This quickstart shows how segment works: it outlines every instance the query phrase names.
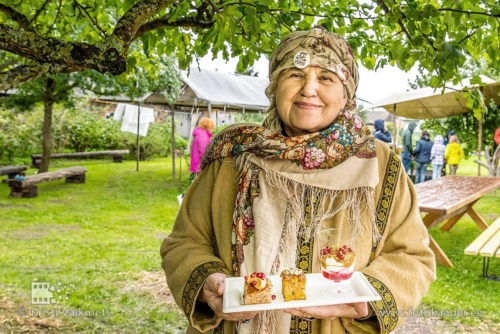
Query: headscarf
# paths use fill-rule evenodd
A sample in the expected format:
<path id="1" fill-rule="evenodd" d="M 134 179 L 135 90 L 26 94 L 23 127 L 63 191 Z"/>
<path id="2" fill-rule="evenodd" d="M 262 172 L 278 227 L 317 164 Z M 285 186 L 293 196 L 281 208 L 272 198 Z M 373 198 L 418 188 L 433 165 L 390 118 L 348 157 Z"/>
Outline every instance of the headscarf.
<path id="1" fill-rule="evenodd" d="M 356 66 L 352 49 L 345 39 L 341 36 L 332 32 L 328 32 L 325 28 L 318 26 L 309 31 L 300 31 L 291 33 L 285 37 L 271 57 L 269 65 L 269 76 L 270 84 L 266 90 L 266 94 L 271 102 L 269 110 L 269 114 L 264 124 L 265 127 L 279 131 L 281 126 L 277 112 L 274 97 L 280 75 L 284 70 L 295 67 L 302 68 L 308 66 L 312 66 L 324 68 L 331 71 L 336 74 L 342 82 L 348 95 L 348 100 L 344 109 L 351 111 L 356 110 L 356 92 L 359 80 L 359 74 Z"/>
<path id="2" fill-rule="evenodd" d="M 243 276 L 259 270 L 267 275 L 276 275 L 281 270 L 292 267 L 299 267 L 296 262 L 298 239 L 308 240 L 321 226 L 322 222 L 342 211 L 346 212 L 351 224 L 351 233 L 356 236 L 362 225 L 359 218 L 365 210 L 374 216 L 372 224 L 367 227 L 377 237 L 374 203 L 374 189 L 378 181 L 378 165 L 376 160 L 375 141 L 370 131 L 355 112 L 355 93 L 358 82 L 358 75 L 351 49 L 344 39 L 319 27 L 307 32 L 295 32 L 287 36 L 272 55 L 270 63 L 270 84 L 266 92 L 271 101 L 267 117 L 262 126 L 236 124 L 221 131 L 214 138 L 206 152 L 201 167 L 206 167 L 211 161 L 229 156 L 234 157 L 234 163 L 239 172 L 239 179 L 233 215 L 233 228 L 232 243 L 233 269 L 236 276 Z M 293 137 L 284 135 L 274 97 L 279 77 L 283 70 L 296 66 L 319 66 L 334 72 L 340 77 L 348 95 L 348 102 L 330 126 L 319 132 Z M 285 333 L 291 319 L 278 311 L 266 311 L 261 313 L 248 324 L 239 326 L 239 333 Z M 259 245 L 259 236 L 265 234 L 266 245 Z M 279 198 L 271 198 L 269 194 L 278 194 Z"/>

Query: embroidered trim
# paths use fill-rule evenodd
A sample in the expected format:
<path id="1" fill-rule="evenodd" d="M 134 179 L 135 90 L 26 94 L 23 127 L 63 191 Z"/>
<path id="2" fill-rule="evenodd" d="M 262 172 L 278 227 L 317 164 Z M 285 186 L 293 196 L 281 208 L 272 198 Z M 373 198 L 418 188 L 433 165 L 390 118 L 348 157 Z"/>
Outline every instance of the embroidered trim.
<path id="1" fill-rule="evenodd" d="M 392 150 L 391 152 L 388 169 L 387 167 L 382 185 L 381 195 L 377 204 L 376 211 L 376 221 L 380 236 L 383 236 L 386 228 L 390 208 L 394 199 L 394 190 L 396 186 L 398 177 L 401 167 L 401 162 Z M 378 246 L 378 241 L 373 243 L 370 258 L 370 263 L 374 258 L 376 249 Z"/>
<path id="2" fill-rule="evenodd" d="M 222 273 L 228 276 L 231 276 L 229 272 L 221 262 L 216 262 L 214 261 L 205 263 L 199 266 L 193 270 L 187 282 L 183 292 L 182 299 L 182 307 L 184 312 L 189 320 L 192 311 L 196 303 L 196 298 L 198 293 L 201 289 L 205 281 L 208 276 L 214 273 Z"/>
<path id="3" fill-rule="evenodd" d="M 364 274 L 368 281 L 375 289 L 382 299 L 371 303 L 372 307 L 375 309 L 375 313 L 378 317 L 381 328 L 381 333 L 391 333 L 395 328 L 398 322 L 396 301 L 392 293 L 382 282 L 375 278 L 371 276 Z"/>
<path id="4" fill-rule="evenodd" d="M 305 236 L 302 236 L 299 242 L 297 252 L 297 261 L 296 266 L 304 271 L 304 273 L 312 273 L 312 267 L 314 243 L 314 238 L 310 238 L 307 242 Z M 309 321 L 301 317 L 292 316 L 291 320 L 290 329 L 290 333 L 297 334 L 308 334 L 312 333 L 312 321 Z M 315 201 L 314 203 L 310 203 L 310 198 L 312 197 L 307 196 L 306 199 L 305 221 L 310 223 L 310 218 L 311 206 L 315 206 L 314 211 L 316 210 L 318 205 L 319 205 L 319 201 Z"/>

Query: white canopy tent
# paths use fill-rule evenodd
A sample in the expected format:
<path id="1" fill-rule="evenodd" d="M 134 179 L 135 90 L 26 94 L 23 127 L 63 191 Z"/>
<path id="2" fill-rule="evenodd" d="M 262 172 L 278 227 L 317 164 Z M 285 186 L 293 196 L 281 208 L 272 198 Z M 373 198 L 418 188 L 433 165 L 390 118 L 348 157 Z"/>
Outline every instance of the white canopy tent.
<path id="1" fill-rule="evenodd" d="M 214 71 L 194 68 L 190 68 L 189 72 L 186 71 L 180 72 L 185 85 L 182 92 L 173 105 L 180 106 L 200 108 L 207 107 L 210 113 L 213 108 L 226 108 L 250 111 L 264 111 L 269 105 L 269 100 L 265 94 L 265 90 L 269 84 L 269 80 L 265 78 Z M 161 92 L 152 94 L 144 100 L 147 103 L 165 104 L 166 100 Z"/>
<path id="2" fill-rule="evenodd" d="M 394 124 L 396 124 L 396 116 L 401 116 L 412 119 L 432 119 L 443 118 L 461 114 L 472 111 L 467 107 L 466 100 L 461 93 L 466 87 L 471 88 L 477 88 L 478 84 L 470 85 L 471 78 L 467 78 L 462 80 L 459 84 L 446 86 L 444 90 L 427 87 L 409 92 L 395 93 L 384 99 L 383 99 L 364 109 L 365 110 L 381 107 L 393 114 L 394 120 Z M 492 100 L 498 105 L 500 105 L 500 83 L 486 76 L 481 75 L 481 81 L 485 84 L 479 87 L 487 105 Z M 482 121 L 479 119 L 478 140 L 478 157 L 480 161 L 482 136 Z M 397 134 L 394 134 L 395 142 L 397 142 Z M 478 165 L 478 175 L 480 175 L 480 170 Z"/>
<path id="3" fill-rule="evenodd" d="M 448 117 L 472 111 L 467 107 L 465 98 L 460 94 L 465 87 L 473 88 L 478 86 L 470 84 L 470 77 L 455 85 L 446 86 L 444 91 L 428 87 L 408 92 L 397 92 L 377 102 L 364 110 L 380 107 L 395 115 L 413 119 L 432 119 Z M 500 83 L 482 74 L 481 78 L 485 85 L 480 87 L 486 102 L 489 103 L 490 99 L 493 99 L 497 105 L 500 105 L 500 97 L 498 94 L 500 91 Z"/>

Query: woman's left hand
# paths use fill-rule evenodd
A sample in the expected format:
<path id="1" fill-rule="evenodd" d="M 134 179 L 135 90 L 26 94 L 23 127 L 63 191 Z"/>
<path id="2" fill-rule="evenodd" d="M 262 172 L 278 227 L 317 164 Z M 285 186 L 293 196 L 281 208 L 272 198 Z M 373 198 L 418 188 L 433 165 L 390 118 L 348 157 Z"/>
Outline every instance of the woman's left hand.
<path id="1" fill-rule="evenodd" d="M 298 308 L 282 309 L 286 313 L 290 313 L 291 315 L 305 318 L 328 319 L 334 319 L 339 317 L 354 318 L 361 318 L 365 317 L 369 314 L 371 310 L 371 306 L 366 302 L 360 302 L 356 303 L 342 304 L 321 306 L 307 307 Z"/>

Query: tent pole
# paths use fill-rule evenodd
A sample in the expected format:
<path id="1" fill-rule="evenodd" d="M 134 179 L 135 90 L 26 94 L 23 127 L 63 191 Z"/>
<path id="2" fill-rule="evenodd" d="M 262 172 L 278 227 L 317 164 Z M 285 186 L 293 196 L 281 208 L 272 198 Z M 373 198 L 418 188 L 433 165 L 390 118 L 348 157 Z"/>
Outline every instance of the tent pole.
<path id="1" fill-rule="evenodd" d="M 397 131 L 396 120 L 396 104 L 394 104 L 393 107 L 393 143 L 394 141 L 393 147 L 393 149 L 397 155 L 398 151 L 397 153 L 398 140 L 397 135 L 396 129 Z"/>
<path id="2" fill-rule="evenodd" d="M 140 121 L 141 105 L 141 101 L 139 101 L 138 111 L 137 126 L 136 145 L 137 152 L 136 153 L 136 171 L 139 171 L 140 150 L 140 139 L 139 135 L 140 127 Z"/>
<path id="3" fill-rule="evenodd" d="M 481 114 L 478 125 L 478 161 L 481 161 L 482 140 L 483 116 L 483 114 Z M 481 166 L 482 165 L 478 164 L 478 176 L 482 175 L 481 174 Z"/>

